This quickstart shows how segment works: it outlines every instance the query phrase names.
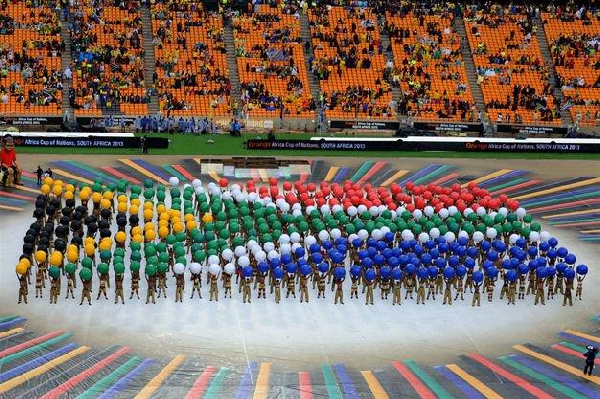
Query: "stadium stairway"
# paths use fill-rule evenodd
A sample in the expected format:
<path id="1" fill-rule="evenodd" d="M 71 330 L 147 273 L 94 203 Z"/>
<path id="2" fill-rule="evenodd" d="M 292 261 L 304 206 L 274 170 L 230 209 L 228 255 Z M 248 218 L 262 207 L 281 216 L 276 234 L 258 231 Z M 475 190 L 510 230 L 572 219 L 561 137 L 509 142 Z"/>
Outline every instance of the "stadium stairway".
<path id="1" fill-rule="evenodd" d="M 227 53 L 226 55 L 227 65 L 231 87 L 231 93 L 230 93 L 232 100 L 237 102 L 239 107 L 242 107 L 240 83 L 237 61 L 235 43 L 233 35 L 233 31 L 231 21 L 224 21 L 223 38 L 226 48 Z"/>
<path id="2" fill-rule="evenodd" d="M 381 29 L 380 32 L 381 46 L 384 52 L 385 52 L 389 45 L 390 45 L 391 41 L 389 34 L 383 29 Z M 398 105 L 403 96 L 402 90 L 398 87 L 392 86 L 392 98 Z M 387 56 L 387 60 L 393 62 L 393 54 L 391 51 Z M 381 22 L 380 20 L 379 26 L 383 26 L 383 24 L 385 17 L 381 17 Z M 391 84 L 391 78 L 390 81 Z"/>
<path id="3" fill-rule="evenodd" d="M 71 43 L 69 31 L 69 21 L 66 20 L 63 13 L 59 12 L 58 14 L 60 18 L 61 32 L 61 39 L 65 45 L 65 50 L 62 54 L 61 59 L 61 64 L 63 73 L 67 67 L 72 64 L 72 56 Z M 63 79 L 62 100 L 62 112 L 69 110 L 70 114 L 73 115 L 73 113 L 69 103 L 69 90 L 72 86 L 72 82 L 65 79 Z"/>
<path id="4" fill-rule="evenodd" d="M 461 38 L 461 47 L 462 57 L 464 61 L 468 79 L 468 83 L 474 100 L 479 111 L 485 111 L 485 106 L 483 94 L 481 89 L 477 82 L 477 75 L 472 54 L 467 41 L 466 28 L 463 19 L 459 17 L 455 17 L 453 23 L 454 28 Z"/>
<path id="5" fill-rule="evenodd" d="M 159 111 L 159 105 L 157 96 L 153 93 L 154 85 L 153 76 L 156 69 L 156 61 L 154 52 L 152 24 L 150 12 L 147 7 L 141 7 L 141 13 L 143 41 L 143 45 L 145 54 L 144 59 L 144 77 L 145 87 L 148 93 L 152 93 L 149 97 L 150 100 L 148 104 L 148 111 L 150 115 L 156 115 Z"/>
<path id="6" fill-rule="evenodd" d="M 549 67 L 550 75 L 550 82 L 553 87 L 553 95 L 557 103 L 561 104 L 563 99 L 562 90 L 557 86 L 558 82 L 556 71 L 550 49 L 550 45 L 548 42 L 543 23 L 540 17 L 535 17 L 533 20 L 537 28 L 537 37 L 540 50 L 544 63 Z M 568 126 L 571 122 L 570 117 L 568 112 L 563 112 L 561 115 L 561 121 L 563 126 Z"/>

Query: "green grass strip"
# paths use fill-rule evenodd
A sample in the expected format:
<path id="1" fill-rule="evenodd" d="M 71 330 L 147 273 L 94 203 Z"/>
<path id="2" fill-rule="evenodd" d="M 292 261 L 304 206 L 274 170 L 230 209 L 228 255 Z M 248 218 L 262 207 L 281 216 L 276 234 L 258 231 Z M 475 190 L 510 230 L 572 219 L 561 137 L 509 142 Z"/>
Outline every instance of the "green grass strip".
<path id="1" fill-rule="evenodd" d="M 374 162 L 372 161 L 365 161 L 357 171 L 350 179 L 353 183 L 355 183 L 367 173 L 371 168 L 374 164 Z"/>
<path id="2" fill-rule="evenodd" d="M 180 179 L 180 181 L 185 181 L 189 180 L 170 165 L 166 164 L 167 165 L 162 165 L 162 168 L 170 174 L 170 176 L 174 176 Z"/>
<path id="3" fill-rule="evenodd" d="M 77 395 L 77 399 L 90 399 L 99 395 L 113 385 L 117 380 L 137 366 L 142 360 L 140 357 L 134 356 L 127 361 L 111 373 L 107 375 L 95 383 L 87 390 L 78 396 Z"/>
<path id="4" fill-rule="evenodd" d="M 219 395 L 225 379 L 229 373 L 229 369 L 225 367 L 221 367 L 217 373 L 212 380 L 205 394 L 204 399 L 214 399 L 220 396 Z"/>
<path id="5" fill-rule="evenodd" d="M 22 351 L 5 356 L 0 360 L 0 369 L 7 364 L 11 362 L 34 353 L 48 348 L 52 346 L 71 337 L 73 335 L 70 333 L 65 333 L 46 341 L 23 350 Z"/>
<path id="6" fill-rule="evenodd" d="M 573 399 L 577 399 L 582 396 L 577 392 L 544 375 L 537 372 L 513 360 L 506 357 L 501 357 L 498 359 L 505 363 L 518 370 L 524 374 L 538 380 L 552 388 L 568 397 Z"/>
<path id="7" fill-rule="evenodd" d="M 433 391 L 434 391 L 438 398 L 443 399 L 450 398 L 454 397 L 440 385 L 434 378 L 429 375 L 424 371 L 413 361 L 404 361 L 403 363 L 418 377 Z"/>
<path id="8" fill-rule="evenodd" d="M 329 398 L 332 399 L 343 399 L 340 389 L 338 385 L 334 376 L 333 371 L 330 365 L 324 364 L 322 367 L 322 372 L 325 382 L 325 384 Z"/>
<path id="9" fill-rule="evenodd" d="M 526 182 L 529 179 L 523 178 L 516 178 L 518 179 L 511 180 L 507 182 L 497 185 L 493 186 L 489 188 L 488 189 L 489 192 L 492 192 L 504 189 L 508 187 Z"/>
<path id="10" fill-rule="evenodd" d="M 452 166 L 448 165 L 441 165 L 439 168 L 422 177 L 419 178 L 414 181 L 415 184 L 423 184 L 436 178 L 440 176 L 450 169 L 452 169 Z"/>

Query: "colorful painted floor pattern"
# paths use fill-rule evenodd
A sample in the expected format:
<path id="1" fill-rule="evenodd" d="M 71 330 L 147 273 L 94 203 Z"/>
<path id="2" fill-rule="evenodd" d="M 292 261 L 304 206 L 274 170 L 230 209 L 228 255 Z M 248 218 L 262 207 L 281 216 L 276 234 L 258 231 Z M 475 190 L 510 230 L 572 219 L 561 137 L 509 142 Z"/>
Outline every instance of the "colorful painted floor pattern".
<path id="1" fill-rule="evenodd" d="M 476 353 L 458 357 L 454 363 L 431 367 L 408 361 L 394 361 L 382 370 L 353 370 L 340 363 L 324 364 L 319 368 L 293 373 L 278 371 L 275 363 L 251 363 L 241 369 L 204 364 L 200 355 L 196 358 L 177 356 L 171 359 L 157 359 L 145 358 L 127 347 L 114 346 L 99 348 L 77 345 L 77 337 L 60 330 L 38 335 L 26 329 L 26 319 L 16 316 L 0 317 L 0 397 L 15 398 L 132 398 L 227 398 L 244 399 L 289 398 L 310 399 L 323 398 L 340 399 L 377 398 L 548 398 L 600 398 L 600 376 L 583 376 L 581 370 L 585 345 L 599 345 L 600 331 L 583 332 L 568 330 L 559 334 L 560 342 L 548 348 L 542 348 L 527 344 L 514 346 L 514 352 L 495 360 Z"/>

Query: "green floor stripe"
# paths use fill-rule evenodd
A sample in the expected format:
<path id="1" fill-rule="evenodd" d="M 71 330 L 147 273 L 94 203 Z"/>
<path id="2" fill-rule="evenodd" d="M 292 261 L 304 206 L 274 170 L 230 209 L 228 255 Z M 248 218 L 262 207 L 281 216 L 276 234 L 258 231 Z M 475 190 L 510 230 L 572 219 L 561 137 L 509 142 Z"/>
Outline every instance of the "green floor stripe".
<path id="1" fill-rule="evenodd" d="M 322 372 L 325 382 L 325 384 L 329 398 L 332 399 L 342 399 L 342 396 L 340 388 L 337 383 L 332 370 L 331 366 L 325 363 L 322 367 Z"/>
<path id="2" fill-rule="evenodd" d="M 559 343 L 561 344 L 560 345 L 564 346 L 577 351 L 583 354 L 584 353 L 588 350 L 584 347 L 570 342 L 564 341 Z"/>
<path id="3" fill-rule="evenodd" d="M 225 379 L 229 373 L 229 369 L 222 366 L 212 380 L 205 394 L 204 399 L 214 399 L 220 396 L 219 395 Z"/>
<path id="4" fill-rule="evenodd" d="M 527 208 L 533 208 L 548 205 L 553 205 L 559 203 L 565 202 L 565 198 L 550 198 L 552 199 L 541 200 L 537 201 L 527 202 Z M 600 190 L 596 191 L 579 195 L 574 196 L 573 200 L 578 200 L 590 198 L 597 198 L 600 194 Z"/>
<path id="5" fill-rule="evenodd" d="M 450 398 L 454 397 L 448 392 L 432 377 L 420 368 L 418 366 L 414 361 L 404 361 L 403 363 L 418 377 L 441 399 Z"/>
<path id="6" fill-rule="evenodd" d="M 169 174 L 176 177 L 181 181 L 187 181 L 189 180 L 170 165 L 162 165 L 161 167 Z"/>
<path id="7" fill-rule="evenodd" d="M 90 399 L 99 395 L 113 385 L 117 380 L 137 366 L 142 360 L 140 357 L 134 356 L 127 361 L 108 375 L 107 375 L 95 383 L 87 390 L 78 396 L 77 395 L 77 399 Z"/>
<path id="8" fill-rule="evenodd" d="M 573 399 L 577 399 L 581 397 L 581 394 L 568 387 L 565 386 L 560 383 L 525 366 L 507 357 L 501 357 L 498 359 L 505 363 L 518 370 L 524 374 L 528 376 L 538 380 L 552 388 L 568 397 Z"/>
<path id="9" fill-rule="evenodd" d="M 11 354 L 3 357 L 0 361 L 0 370 L 7 364 L 11 362 L 34 353 L 45 349 L 60 342 L 72 337 L 72 333 L 65 333 L 49 340 L 33 346 L 16 353 Z"/>
<path id="10" fill-rule="evenodd" d="M 597 218 L 588 218 L 584 219 L 572 219 L 557 221 L 550 221 L 547 223 L 553 226 L 559 226 L 565 224 L 573 223 L 586 222 L 597 222 L 600 220 Z"/>
<path id="11" fill-rule="evenodd" d="M 375 163 L 374 161 L 367 161 L 363 163 L 363 164 L 357 171 L 350 179 L 354 184 L 356 182 L 367 173 Z"/>
<path id="12" fill-rule="evenodd" d="M 442 165 L 437 169 L 424 176 L 419 178 L 414 181 L 415 184 L 422 184 L 434 179 L 440 176 L 449 170 L 453 168 L 452 167 L 448 165 Z"/>
<path id="13" fill-rule="evenodd" d="M 110 182 L 115 182 L 119 181 L 119 179 L 113 176 L 103 173 L 100 169 L 94 168 L 81 162 L 77 161 L 66 160 L 65 162 L 72 164 L 72 165 L 89 172 L 92 173 L 98 177 L 102 178 L 103 180 L 107 180 Z"/>
<path id="14" fill-rule="evenodd" d="M 0 318 L 0 323 L 3 323 L 8 322 L 14 320 L 18 318 L 18 316 L 6 316 L 8 317 L 4 317 Z"/>
<path id="15" fill-rule="evenodd" d="M 529 181 L 528 179 L 524 178 L 516 178 L 516 179 L 497 185 L 487 188 L 488 192 L 493 192 L 504 189 L 511 186 L 523 183 Z"/>

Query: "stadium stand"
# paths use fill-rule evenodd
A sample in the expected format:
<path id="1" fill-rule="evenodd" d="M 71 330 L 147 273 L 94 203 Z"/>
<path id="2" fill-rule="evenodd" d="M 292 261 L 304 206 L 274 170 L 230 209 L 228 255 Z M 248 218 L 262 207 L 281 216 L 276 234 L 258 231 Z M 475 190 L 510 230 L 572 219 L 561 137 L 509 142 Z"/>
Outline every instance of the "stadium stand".
<path id="1" fill-rule="evenodd" d="M 61 29 L 58 17 L 54 10 L 44 5 L 35 6 L 30 2 L 4 2 L 0 3 L 0 112 L 4 115 L 14 116 L 21 115 L 52 116 L 61 115 L 62 87 L 61 53 L 65 50 L 60 35 Z"/>
<path id="2" fill-rule="evenodd" d="M 298 7 L 282 3 L 283 7 L 257 4 L 250 15 L 243 14 L 233 18 L 233 28 L 238 68 L 241 86 L 242 98 L 246 112 L 253 116 L 266 117 L 310 118 L 314 116 L 315 102 L 310 92 L 300 32 L 299 13 Z"/>
<path id="3" fill-rule="evenodd" d="M 226 60 L 226 50 L 223 38 L 223 20 L 220 15 L 206 10 L 202 2 L 196 1 L 181 2 L 177 1 L 157 1 L 151 6 L 153 41 L 157 71 L 153 79 L 158 94 L 161 113 L 177 116 L 207 115 L 226 116 L 231 114 L 230 97 L 231 87 Z"/>
<path id="4" fill-rule="evenodd" d="M 564 99 L 561 109 L 568 110 L 573 120 L 584 126 L 600 125 L 600 55 L 598 51 L 600 47 L 600 15 L 597 11 L 595 14 L 588 10 L 569 7 L 565 8 L 560 6 L 542 13 L 542 19 L 545 25 L 545 34 L 551 46 L 552 55 Z"/>
<path id="5" fill-rule="evenodd" d="M 547 124 L 555 125 L 560 124 L 560 111 L 552 96 L 552 87 L 549 81 L 549 69 L 544 63 L 538 44 L 536 27 L 532 22 L 532 13 L 530 8 L 514 5 L 509 7 L 493 4 L 482 9 L 475 6 L 465 7 L 464 18 L 468 39 L 477 71 L 478 81 L 482 88 L 487 112 L 492 122 L 506 123 Z"/>
<path id="6" fill-rule="evenodd" d="M 384 71 L 387 62 L 382 49 L 380 37 L 380 27 L 377 17 L 369 7 L 317 6 L 309 11 L 312 44 L 314 48 L 314 59 L 311 63 L 312 72 L 319 79 L 322 95 L 328 105 L 327 118 L 389 120 L 395 118 L 395 108 L 389 83 L 384 80 Z"/>
<path id="7" fill-rule="evenodd" d="M 74 64 L 73 83 L 75 97 L 73 105 L 75 116 L 99 116 L 105 113 L 121 113 L 127 115 L 147 114 L 147 94 L 144 85 L 144 73 L 141 18 L 139 9 L 140 3 L 136 1 L 74 0 L 71 7 L 72 20 L 70 26 Z"/>
<path id="8" fill-rule="evenodd" d="M 479 116 L 469 87 L 461 52 L 461 38 L 454 30 L 452 24 L 454 16 L 450 10 L 442 9 L 428 13 L 422 10 L 409 10 L 405 8 L 394 12 L 386 11 L 386 21 L 383 28 L 389 33 L 395 62 L 387 66 L 386 73 L 390 75 L 392 82 L 401 86 L 403 96 L 398 107 L 400 114 L 412 114 L 416 120 L 476 121 Z"/>

